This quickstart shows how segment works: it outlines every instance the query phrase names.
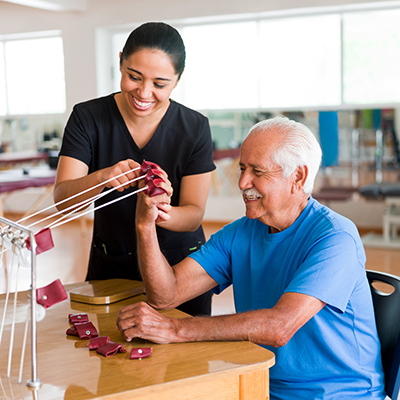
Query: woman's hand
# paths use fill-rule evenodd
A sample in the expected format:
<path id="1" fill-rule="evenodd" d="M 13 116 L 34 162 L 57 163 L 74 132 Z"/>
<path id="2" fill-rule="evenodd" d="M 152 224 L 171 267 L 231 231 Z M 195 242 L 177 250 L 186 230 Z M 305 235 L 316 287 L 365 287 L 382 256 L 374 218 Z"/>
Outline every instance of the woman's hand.
<path id="1" fill-rule="evenodd" d="M 137 185 L 137 181 L 131 182 L 132 180 L 141 177 L 140 164 L 133 160 L 129 159 L 118 162 L 112 166 L 101 170 L 101 178 L 103 182 L 111 180 L 105 184 L 105 187 L 110 188 L 117 188 L 116 190 L 120 192 L 126 189 Z M 135 169 L 135 171 L 131 171 Z"/>

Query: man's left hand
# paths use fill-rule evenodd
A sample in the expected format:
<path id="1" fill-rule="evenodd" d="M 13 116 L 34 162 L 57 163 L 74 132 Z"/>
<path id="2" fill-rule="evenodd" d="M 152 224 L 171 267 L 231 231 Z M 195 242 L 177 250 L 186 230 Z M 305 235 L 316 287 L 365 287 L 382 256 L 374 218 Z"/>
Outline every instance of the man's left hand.
<path id="1" fill-rule="evenodd" d="M 174 341 L 175 337 L 174 319 L 164 316 L 144 302 L 140 302 L 121 308 L 117 320 L 117 327 L 124 339 L 129 342 L 134 338 L 139 338 L 151 341 L 155 343 L 162 344 L 170 343 Z"/>

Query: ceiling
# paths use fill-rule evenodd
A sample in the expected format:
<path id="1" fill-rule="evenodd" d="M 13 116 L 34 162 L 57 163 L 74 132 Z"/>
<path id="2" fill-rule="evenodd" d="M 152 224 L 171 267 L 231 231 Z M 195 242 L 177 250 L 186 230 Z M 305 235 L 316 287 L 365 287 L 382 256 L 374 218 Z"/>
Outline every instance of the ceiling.
<path id="1" fill-rule="evenodd" d="M 87 10 L 87 0 L 0 0 L 1 1 L 5 1 L 7 2 L 25 6 L 37 8 L 45 10 L 56 11 L 78 11 L 82 12 Z"/>

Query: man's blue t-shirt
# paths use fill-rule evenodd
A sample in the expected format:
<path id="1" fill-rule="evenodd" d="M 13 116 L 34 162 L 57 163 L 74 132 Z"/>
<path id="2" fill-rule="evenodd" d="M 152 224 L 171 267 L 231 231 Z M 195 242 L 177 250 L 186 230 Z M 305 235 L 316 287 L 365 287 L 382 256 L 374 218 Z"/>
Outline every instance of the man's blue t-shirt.
<path id="1" fill-rule="evenodd" d="M 352 222 L 320 204 L 311 197 L 306 207 L 296 221 L 285 230 L 274 234 L 269 233 L 269 227 L 256 219 L 242 218 L 226 226 L 218 232 L 197 252 L 191 255 L 219 285 L 214 290 L 218 293 L 233 284 L 236 313 L 273 307 L 285 292 L 296 292 L 312 296 L 326 303 L 325 307 L 298 330 L 286 345 L 279 348 L 266 347 L 276 354 L 276 365 L 270 370 L 270 385 L 271 399 L 384 399 L 384 378 L 381 361 L 380 346 L 375 323 L 371 294 L 365 271 L 365 252 L 356 227 Z"/>

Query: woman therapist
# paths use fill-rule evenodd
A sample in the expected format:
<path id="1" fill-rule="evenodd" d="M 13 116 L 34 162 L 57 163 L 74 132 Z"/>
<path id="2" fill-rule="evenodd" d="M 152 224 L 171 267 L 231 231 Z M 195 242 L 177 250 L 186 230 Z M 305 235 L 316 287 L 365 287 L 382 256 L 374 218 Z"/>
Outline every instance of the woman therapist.
<path id="1" fill-rule="evenodd" d="M 156 163 L 166 172 L 173 189 L 171 204 L 170 219 L 157 224 L 157 233 L 160 246 L 169 263 L 173 265 L 201 246 L 206 240 L 201 226 L 211 181 L 211 173 L 214 169 L 211 134 L 208 120 L 205 116 L 170 99 L 171 92 L 177 85 L 185 67 L 185 48 L 179 33 L 172 27 L 164 23 L 145 23 L 130 34 L 120 55 L 121 91 L 99 98 L 75 105 L 64 132 L 53 198 L 57 203 L 114 177 L 110 182 L 57 206 L 65 208 L 110 188 L 127 182 L 139 173 L 134 171 L 117 178 L 123 172 L 127 172 L 140 165 L 144 160 Z M 137 260 L 135 218 L 137 195 L 132 196 L 95 211 L 92 243 L 86 280 L 102 280 L 116 278 L 141 280 Z M 211 315 L 211 293 L 207 293 L 182 305 L 181 310 L 193 315 Z M 96 201 L 96 207 L 135 190 L 136 182 L 118 189 Z"/>

